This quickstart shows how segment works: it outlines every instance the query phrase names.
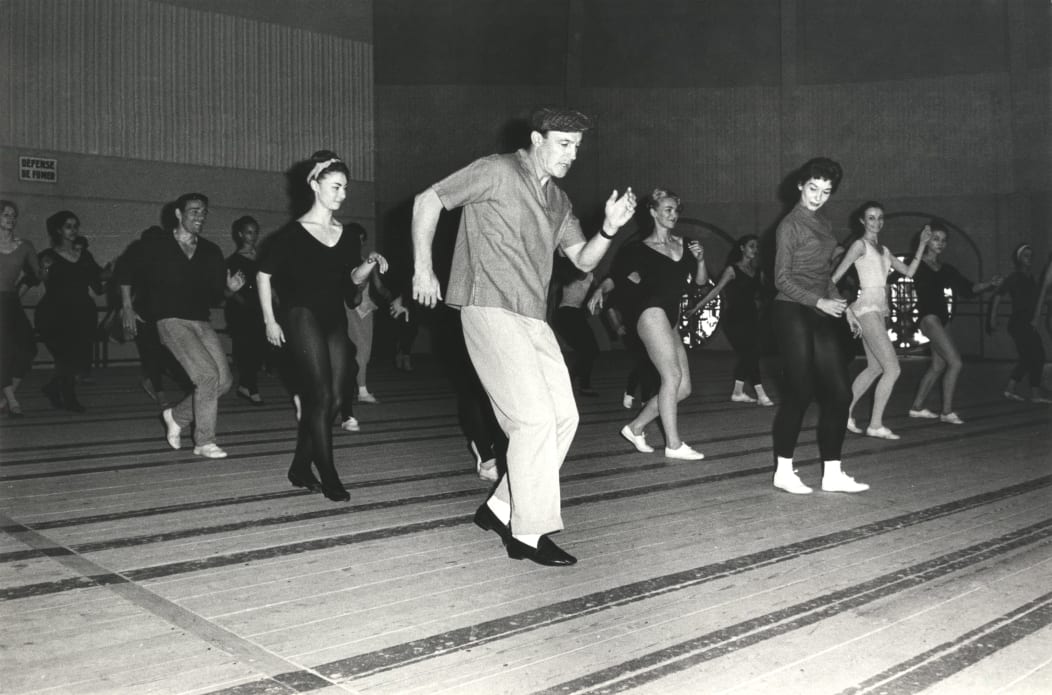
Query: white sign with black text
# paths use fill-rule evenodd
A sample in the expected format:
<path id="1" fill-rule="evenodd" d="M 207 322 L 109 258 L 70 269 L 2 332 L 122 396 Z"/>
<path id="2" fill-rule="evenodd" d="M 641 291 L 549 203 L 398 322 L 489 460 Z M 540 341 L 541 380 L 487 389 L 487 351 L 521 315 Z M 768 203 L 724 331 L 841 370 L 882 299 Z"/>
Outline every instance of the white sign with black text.
<path id="1" fill-rule="evenodd" d="M 30 156 L 19 156 L 19 179 L 23 181 L 50 183 L 57 183 L 58 177 L 58 164 L 57 159 Z"/>

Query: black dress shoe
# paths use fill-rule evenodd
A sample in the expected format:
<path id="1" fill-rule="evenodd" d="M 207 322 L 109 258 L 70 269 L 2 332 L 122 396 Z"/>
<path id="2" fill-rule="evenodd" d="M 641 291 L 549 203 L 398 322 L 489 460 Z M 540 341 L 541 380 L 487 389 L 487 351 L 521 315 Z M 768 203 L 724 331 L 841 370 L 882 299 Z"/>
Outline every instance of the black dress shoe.
<path id="1" fill-rule="evenodd" d="M 507 545 L 512 537 L 509 527 L 502 522 L 484 502 L 477 510 L 474 516 L 474 522 L 480 529 L 495 532 L 501 537 L 503 543 Z"/>
<path id="2" fill-rule="evenodd" d="M 350 500 L 349 492 L 341 485 L 329 486 L 321 484 L 321 493 L 328 499 L 335 502 L 346 502 Z"/>
<path id="3" fill-rule="evenodd" d="M 288 473 L 288 479 L 291 484 L 296 487 L 303 488 L 315 493 L 320 493 L 322 489 L 321 483 L 310 473 L 304 474 L 293 472 L 291 469 Z"/>
<path id="4" fill-rule="evenodd" d="M 549 566 L 568 566 L 576 563 L 577 559 L 557 546 L 547 535 L 541 535 L 536 549 L 512 537 L 507 544 L 507 552 L 509 557 L 513 559 L 528 559 L 538 564 Z"/>

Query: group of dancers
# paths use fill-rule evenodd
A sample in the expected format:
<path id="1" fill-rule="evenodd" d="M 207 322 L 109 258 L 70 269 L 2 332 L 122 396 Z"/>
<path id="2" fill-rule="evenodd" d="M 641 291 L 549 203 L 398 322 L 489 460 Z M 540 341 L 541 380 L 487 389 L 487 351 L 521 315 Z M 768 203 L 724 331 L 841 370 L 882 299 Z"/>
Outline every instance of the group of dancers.
<path id="1" fill-rule="evenodd" d="M 607 277 L 595 284 L 593 273 L 639 204 L 631 187 L 610 193 L 600 229 L 587 236 L 557 182 L 569 172 L 592 120 L 573 109 L 547 107 L 532 114 L 529 145 L 514 153 L 483 157 L 427 188 L 414 199 L 412 298 L 437 314 L 434 347 L 454 378 L 460 419 L 480 477 L 494 486 L 474 515 L 476 525 L 499 535 L 509 557 L 557 567 L 577 562 L 549 537 L 562 529 L 559 472 L 579 423 L 573 381 L 580 395 L 595 395 L 589 377 L 598 348 L 580 328 L 590 313 L 615 306 L 626 340 L 638 357 L 634 379 L 644 386 L 641 408 L 619 433 L 639 452 L 654 452 L 645 430 L 655 419 L 662 425 L 665 458 L 697 462 L 704 454 L 680 438 L 677 405 L 692 392 L 689 362 L 677 329 L 685 281 L 703 287 L 709 280 L 704 247 L 675 233 L 682 200 L 668 189 L 656 188 L 645 201 L 651 227 L 643 237 L 623 244 Z M 356 372 L 347 321 L 349 297 L 388 265 L 381 253 L 362 254 L 363 234 L 340 223 L 336 216 L 347 195 L 349 168 L 333 152 L 314 153 L 303 181 L 313 197 L 308 210 L 259 244 L 259 224 L 248 216 L 235 222 L 236 258 L 224 260 L 217 246 L 199 236 L 208 212 L 208 197 L 193 192 L 176 200 L 174 229 L 151 234 L 114 274 L 122 292 L 122 327 L 135 336 L 145 312 L 192 385 L 186 398 L 162 412 L 166 441 L 179 449 L 183 432 L 193 423 L 194 453 L 213 459 L 227 456 L 214 440 L 217 400 L 233 383 L 225 353 L 209 321 L 210 309 L 226 300 L 228 324 L 237 335 L 260 335 L 287 355 L 298 423 L 296 445 L 288 481 L 338 502 L 350 499 L 333 457 L 332 431 Z M 781 380 L 773 427 L 774 487 L 793 494 L 812 493 L 792 465 L 805 411 L 818 400 L 817 436 L 824 492 L 858 493 L 870 487 L 844 472 L 841 457 L 846 430 L 897 440 L 882 418 L 900 367 L 884 326 L 888 311 L 886 281 L 892 269 L 914 279 L 921 329 L 931 342 L 932 359 L 908 414 L 962 425 L 952 403 L 962 361 L 949 333 L 945 287 L 965 296 L 996 289 L 1012 297 L 1008 328 L 1021 354 L 1003 393 L 1017 400 L 1020 382 L 1027 377 L 1032 401 L 1049 402 L 1040 380 L 1045 356 L 1036 330 L 1052 272 L 1036 281 L 1031 270 L 1033 251 L 1025 244 L 1015 252 L 1016 273 L 974 284 L 941 259 L 948 232 L 935 221 L 918 233 L 911 262 L 899 261 L 879 239 L 885 216 L 882 204 L 869 201 L 858 210 L 861 233 L 833 264 L 839 243 L 822 209 L 842 181 L 841 166 L 828 158 L 815 158 L 795 174 L 799 199 L 776 227 L 770 315 L 781 363 Z M 737 241 L 718 280 L 689 313 L 722 296 L 724 329 L 737 355 L 731 401 L 775 406 L 760 378 L 760 240 L 751 234 Z M 58 221 L 53 253 L 38 258 L 30 243 L 14 236 L 17 206 L 0 200 L 0 303 L 3 337 L 2 384 L 8 413 L 19 410 L 14 391 L 27 366 L 23 340 L 27 325 L 15 290 L 23 273 L 57 279 L 76 231 L 68 219 Z M 463 209 L 447 280 L 439 281 L 432 256 L 440 213 Z M 569 265 L 553 323 L 579 353 L 569 368 L 547 317 L 555 255 Z M 851 383 L 842 321 L 863 341 L 867 365 Z M 874 406 L 865 429 L 855 424 L 854 407 L 875 383 Z M 858 271 L 858 295 L 850 304 L 835 286 L 852 266 Z M 257 371 L 263 355 L 234 347 L 237 367 Z M 66 385 L 70 366 L 56 367 L 55 399 L 70 399 Z M 924 407 L 929 392 L 941 379 L 943 398 L 939 415 Z M 239 395 L 260 404 L 257 384 L 242 377 Z M 97 282 L 101 268 L 77 282 Z"/>

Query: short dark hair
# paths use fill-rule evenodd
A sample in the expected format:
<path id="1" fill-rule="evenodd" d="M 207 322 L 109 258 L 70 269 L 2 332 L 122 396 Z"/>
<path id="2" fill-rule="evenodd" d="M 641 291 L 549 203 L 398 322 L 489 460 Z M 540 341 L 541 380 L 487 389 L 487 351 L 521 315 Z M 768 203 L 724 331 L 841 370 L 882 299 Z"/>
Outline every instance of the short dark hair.
<path id="1" fill-rule="evenodd" d="M 20 213 L 17 204 L 10 200 L 4 199 L 0 201 L 0 213 L 5 209 L 9 208 L 13 209 L 16 215 Z"/>
<path id="2" fill-rule="evenodd" d="M 801 186 L 811 179 L 827 180 L 831 182 L 833 191 L 835 192 L 843 176 L 843 170 L 839 163 L 826 157 L 818 157 L 810 160 L 799 169 L 797 175 L 797 184 Z"/>
<path id="3" fill-rule="evenodd" d="M 53 214 L 47 218 L 45 223 L 47 232 L 52 246 L 58 245 L 61 241 L 61 229 L 69 219 L 75 219 L 79 224 L 79 219 L 76 214 L 68 210 L 63 210 Z"/>
<path id="4" fill-rule="evenodd" d="M 540 108 L 533 112 L 530 119 L 531 129 L 544 135 L 553 130 L 560 132 L 583 133 L 589 130 L 593 124 L 590 117 L 578 111 L 563 107 L 548 106 Z"/>
<path id="5" fill-rule="evenodd" d="M 237 218 L 232 224 L 231 229 L 232 238 L 239 250 L 243 244 L 243 235 L 245 228 L 250 225 L 254 225 L 258 228 L 259 224 L 255 218 L 248 215 Z"/>
<path id="6" fill-rule="evenodd" d="M 186 193 L 178 197 L 175 202 L 175 207 L 180 213 L 185 212 L 187 204 L 192 201 L 201 201 L 207 208 L 209 205 L 209 201 L 208 197 L 201 193 L 192 192 L 190 193 Z"/>

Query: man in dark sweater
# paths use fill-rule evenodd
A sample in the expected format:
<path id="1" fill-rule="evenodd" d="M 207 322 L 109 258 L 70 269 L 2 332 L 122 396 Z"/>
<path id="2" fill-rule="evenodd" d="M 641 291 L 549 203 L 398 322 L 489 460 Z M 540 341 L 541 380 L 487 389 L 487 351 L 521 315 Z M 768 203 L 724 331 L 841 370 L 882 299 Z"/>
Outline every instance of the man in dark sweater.
<path id="1" fill-rule="evenodd" d="M 145 238 L 119 274 L 123 308 L 122 322 L 127 335 L 134 336 L 140 319 L 132 305 L 132 288 L 144 293 L 149 304 L 149 314 L 155 318 L 161 343 L 169 349 L 184 369 L 193 384 L 192 392 L 174 406 L 162 412 L 168 444 L 175 450 L 181 446 L 181 430 L 194 422 L 194 454 L 210 458 L 224 458 L 228 454 L 215 443 L 218 398 L 229 390 L 232 380 L 225 352 L 210 322 L 210 308 L 221 303 L 225 293 L 235 293 L 245 282 L 240 274 L 231 275 L 226 272 L 223 254 L 217 245 L 199 236 L 208 212 L 208 198 L 201 193 L 187 193 L 175 202 L 176 227 L 171 233 Z"/>

